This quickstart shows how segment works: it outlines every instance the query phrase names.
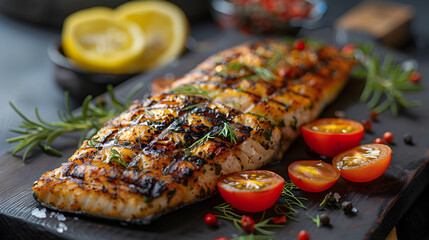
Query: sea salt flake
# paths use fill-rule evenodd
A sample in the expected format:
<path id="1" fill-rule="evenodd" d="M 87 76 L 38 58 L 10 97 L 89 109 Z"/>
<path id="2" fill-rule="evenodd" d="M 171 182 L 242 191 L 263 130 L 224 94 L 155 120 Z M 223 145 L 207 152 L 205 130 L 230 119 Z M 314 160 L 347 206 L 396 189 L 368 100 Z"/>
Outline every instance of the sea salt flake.
<path id="1" fill-rule="evenodd" d="M 57 216 L 56 216 L 58 220 L 59 221 L 65 221 L 66 219 L 66 217 L 62 214 L 57 214 Z"/>
<path id="2" fill-rule="evenodd" d="M 35 217 L 38 218 L 46 218 L 46 208 L 43 208 L 39 210 L 38 208 L 34 208 L 36 209 L 32 210 L 31 214 Z"/>
<path id="3" fill-rule="evenodd" d="M 56 230 L 58 231 L 56 232 L 63 233 L 65 231 L 67 231 L 67 227 L 66 224 L 62 223 L 64 222 L 59 222 L 58 226 Z"/>

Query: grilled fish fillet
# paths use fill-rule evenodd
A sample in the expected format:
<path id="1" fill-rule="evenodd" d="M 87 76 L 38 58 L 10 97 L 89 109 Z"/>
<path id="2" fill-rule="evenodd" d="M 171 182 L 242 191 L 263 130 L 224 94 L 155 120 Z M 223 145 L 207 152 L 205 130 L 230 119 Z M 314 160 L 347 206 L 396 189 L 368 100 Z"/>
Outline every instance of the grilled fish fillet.
<path id="1" fill-rule="evenodd" d="M 299 52 L 283 41 L 267 40 L 261 42 L 243 45 L 229 49 L 209 58 L 184 77 L 164 87 L 156 86 L 163 91 L 155 92 L 153 97 L 134 103 L 126 112 L 111 120 L 94 136 L 83 144 L 68 161 L 57 168 L 42 175 L 33 188 L 36 198 L 46 206 L 55 209 L 123 220 L 132 222 L 147 223 L 167 212 L 210 196 L 216 193 L 216 182 L 221 176 L 235 171 L 256 169 L 281 156 L 299 133 L 299 126 L 317 117 L 325 106 L 334 100 L 344 85 L 354 63 L 353 59 L 343 56 L 335 47 L 327 46 L 317 49 L 309 47 Z"/>

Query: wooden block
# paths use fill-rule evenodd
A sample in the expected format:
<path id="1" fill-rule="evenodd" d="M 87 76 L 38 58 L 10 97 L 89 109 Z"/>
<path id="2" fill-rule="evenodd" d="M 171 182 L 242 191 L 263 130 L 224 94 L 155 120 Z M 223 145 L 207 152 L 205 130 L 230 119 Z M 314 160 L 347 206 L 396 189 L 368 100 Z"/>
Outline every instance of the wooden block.
<path id="1" fill-rule="evenodd" d="M 407 42 L 410 36 L 410 25 L 411 21 L 414 17 L 414 10 L 412 6 L 398 3 L 383 1 L 364 1 L 350 10 L 338 19 L 335 23 L 336 30 L 345 31 L 360 32 L 371 36 L 379 40 L 387 46 L 396 47 L 400 46 Z"/>

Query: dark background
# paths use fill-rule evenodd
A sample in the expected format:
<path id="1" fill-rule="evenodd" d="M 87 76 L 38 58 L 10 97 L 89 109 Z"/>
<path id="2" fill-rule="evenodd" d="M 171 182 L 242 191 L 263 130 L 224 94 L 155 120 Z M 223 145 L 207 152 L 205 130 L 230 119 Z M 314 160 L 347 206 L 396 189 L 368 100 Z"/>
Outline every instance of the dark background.
<path id="1" fill-rule="evenodd" d="M 0 139 L 0 154 L 8 154 L 14 145 L 4 143 L 6 139 L 15 136 L 6 129 L 17 127 L 21 120 L 8 104 L 12 101 L 23 113 L 33 116 L 34 108 L 38 107 L 41 115 L 48 121 L 57 120 L 57 109 L 65 110 L 64 92 L 54 81 L 54 66 L 50 61 L 47 54 L 47 48 L 60 38 L 61 31 L 60 27 L 62 16 L 59 11 L 56 15 L 51 9 L 45 10 L 34 7 L 27 9 L 21 5 L 18 16 L 10 16 L 17 10 L 9 6 L 8 1 L 0 0 L 0 6 L 3 10 L 0 14 Z M 396 49 L 395 52 L 403 53 L 418 60 L 420 69 L 429 69 L 429 53 L 427 44 L 429 43 L 429 31 L 428 27 L 429 21 L 429 1 L 414 1 L 401 1 L 415 7 L 415 18 L 412 24 L 413 40 L 401 49 Z M 399 239 L 429 239 L 429 201 L 429 187 L 424 192 L 402 218 L 397 226 Z M 218 35 L 220 31 L 211 18 L 207 2 L 198 2 L 202 4 L 187 11 L 191 21 L 191 36 L 199 43 Z M 331 27 L 336 19 L 360 1 L 354 1 L 331 0 L 327 1 L 328 11 L 321 21 L 321 25 Z M 41 13 L 30 15 L 24 13 L 27 11 Z M 424 75 L 422 81 L 428 81 L 429 77 Z M 78 106 L 80 102 L 74 101 L 72 106 Z M 305 30 L 302 34 L 309 35 L 309 30 Z M 182 5 L 188 4 L 185 0 Z M 16 5 L 21 1 L 15 1 Z M 33 21 L 28 20 L 32 17 Z"/>

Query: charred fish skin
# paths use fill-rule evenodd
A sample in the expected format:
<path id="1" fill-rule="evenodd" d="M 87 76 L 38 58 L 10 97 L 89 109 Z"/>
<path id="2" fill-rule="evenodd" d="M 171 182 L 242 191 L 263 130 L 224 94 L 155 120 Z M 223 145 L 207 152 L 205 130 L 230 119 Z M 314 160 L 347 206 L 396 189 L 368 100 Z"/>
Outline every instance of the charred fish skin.
<path id="1" fill-rule="evenodd" d="M 52 171 L 43 174 L 33 187 L 36 198 L 46 206 L 62 211 L 73 212 L 140 223 L 147 223 L 172 210 L 206 198 L 216 193 L 216 181 L 222 176 L 231 172 L 259 168 L 276 158 L 281 158 L 283 153 L 297 136 L 301 125 L 317 117 L 325 106 L 334 100 L 345 84 L 349 72 L 355 63 L 353 59 L 342 56 L 338 49 L 327 45 L 319 49 L 307 48 L 300 52 L 279 40 L 268 40 L 251 44 L 245 44 L 222 52 L 209 58 L 184 77 L 163 88 L 164 92 L 159 92 L 144 101 L 137 101 L 125 112 L 109 121 L 97 134 L 83 144 L 68 161 Z"/>

